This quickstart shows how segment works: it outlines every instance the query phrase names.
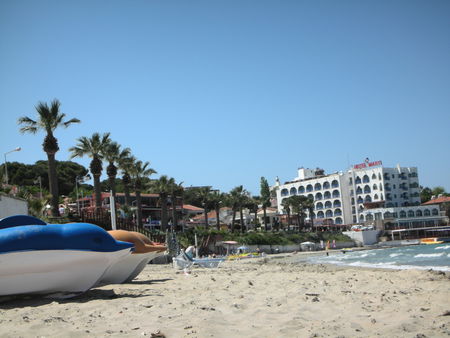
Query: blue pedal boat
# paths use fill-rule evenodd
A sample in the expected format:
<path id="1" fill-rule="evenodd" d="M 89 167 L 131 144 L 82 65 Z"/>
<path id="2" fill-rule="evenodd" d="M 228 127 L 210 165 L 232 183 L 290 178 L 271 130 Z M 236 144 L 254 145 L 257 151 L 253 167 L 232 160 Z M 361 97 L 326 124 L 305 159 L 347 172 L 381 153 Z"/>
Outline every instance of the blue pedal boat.
<path id="1" fill-rule="evenodd" d="M 95 225 L 86 223 L 48 224 L 31 216 L 13 216 L 0 220 L 0 295 L 7 295 L 36 293 L 41 294 L 63 292 L 75 293 L 84 292 L 96 285 L 108 268 L 118 260 L 131 253 L 134 247 L 132 243 L 117 241 L 103 229 Z"/>

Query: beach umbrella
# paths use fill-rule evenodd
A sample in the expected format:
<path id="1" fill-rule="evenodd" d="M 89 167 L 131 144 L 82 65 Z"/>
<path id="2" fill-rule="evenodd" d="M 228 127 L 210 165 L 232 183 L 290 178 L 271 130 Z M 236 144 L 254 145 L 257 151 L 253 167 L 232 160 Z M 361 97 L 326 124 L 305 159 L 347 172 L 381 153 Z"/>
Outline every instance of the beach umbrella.
<path id="1" fill-rule="evenodd" d="M 227 255 L 229 255 L 229 252 L 230 246 L 235 245 L 236 245 L 239 243 L 235 241 L 223 241 L 222 244 L 226 246 L 227 250 L 226 256 Z"/>

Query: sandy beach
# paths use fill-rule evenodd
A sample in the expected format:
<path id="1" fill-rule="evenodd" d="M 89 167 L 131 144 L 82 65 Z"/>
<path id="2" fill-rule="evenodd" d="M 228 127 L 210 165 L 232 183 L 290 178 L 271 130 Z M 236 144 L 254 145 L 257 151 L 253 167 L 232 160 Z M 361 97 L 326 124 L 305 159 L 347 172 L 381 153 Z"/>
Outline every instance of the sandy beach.
<path id="1" fill-rule="evenodd" d="M 218 269 L 194 268 L 190 274 L 177 271 L 170 265 L 148 265 L 141 275 L 132 283 L 98 287 L 72 299 L 54 299 L 35 296 L 0 297 L 0 337 L 103 337 L 107 336 L 152 337 L 404 337 L 441 337 L 450 335 L 450 274 L 418 270 L 404 271 L 345 268 L 321 265 L 291 264 L 296 255 L 289 255 L 281 258 L 272 256 L 266 258 L 226 262 Z"/>

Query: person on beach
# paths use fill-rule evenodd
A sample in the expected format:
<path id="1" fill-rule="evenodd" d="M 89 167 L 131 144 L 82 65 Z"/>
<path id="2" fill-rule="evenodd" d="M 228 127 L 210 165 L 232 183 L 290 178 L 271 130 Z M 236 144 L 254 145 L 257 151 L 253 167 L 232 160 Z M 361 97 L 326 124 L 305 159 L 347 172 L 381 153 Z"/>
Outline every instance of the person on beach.
<path id="1" fill-rule="evenodd" d="M 188 256 L 189 259 L 192 260 L 195 252 L 196 247 L 192 245 L 188 247 L 185 252 L 186 256 Z"/>

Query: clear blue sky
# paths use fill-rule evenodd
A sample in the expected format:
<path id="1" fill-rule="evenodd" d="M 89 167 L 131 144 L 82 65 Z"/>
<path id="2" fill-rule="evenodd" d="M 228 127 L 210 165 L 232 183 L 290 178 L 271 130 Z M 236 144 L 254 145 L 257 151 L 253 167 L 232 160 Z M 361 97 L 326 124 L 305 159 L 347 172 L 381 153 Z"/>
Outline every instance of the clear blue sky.
<path id="1" fill-rule="evenodd" d="M 21 135 L 16 121 L 21 116 L 36 117 L 34 107 L 37 102 L 59 99 L 68 118 L 78 117 L 83 123 L 55 132 L 60 144 L 57 160 L 69 160 L 68 148 L 74 145 L 79 136 L 90 136 L 95 132 L 111 132 L 111 137 L 124 146 L 130 147 L 137 158 L 148 162 L 160 174 L 169 175 L 186 186 L 210 185 L 225 191 L 241 184 L 254 194 L 259 194 L 259 178 L 264 175 L 272 185 L 277 175 L 283 181 L 294 178 L 298 167 L 322 167 L 328 172 L 343 170 L 350 164 L 362 162 L 366 158 L 383 161 L 385 166 L 418 166 L 421 185 L 432 186 L 442 185 L 450 192 L 450 1 L 378 1 L 183 1 L 30 1 L 2 0 L 0 4 L 0 150 L 2 154 L 18 146 L 24 150 L 8 155 L 8 161 L 31 163 L 46 157 L 42 150 L 43 135 Z M 76 160 L 79 164 L 88 165 L 89 159 Z"/>

